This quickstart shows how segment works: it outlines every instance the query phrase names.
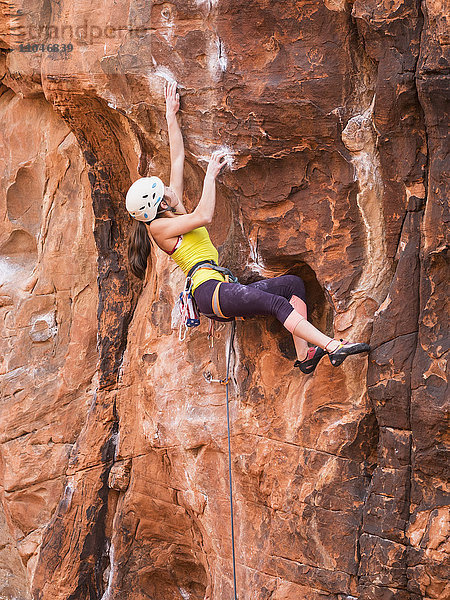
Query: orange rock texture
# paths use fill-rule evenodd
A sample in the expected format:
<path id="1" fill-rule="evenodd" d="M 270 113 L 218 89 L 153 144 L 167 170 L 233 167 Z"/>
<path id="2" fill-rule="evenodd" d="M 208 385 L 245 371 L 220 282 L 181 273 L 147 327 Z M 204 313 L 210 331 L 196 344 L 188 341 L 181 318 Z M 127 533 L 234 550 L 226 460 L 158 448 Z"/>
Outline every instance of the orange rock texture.
<path id="1" fill-rule="evenodd" d="M 334 336 L 370 342 L 372 353 L 350 358 L 337 369 L 325 358 L 311 377 L 293 369 L 294 350 L 288 334 L 275 320 L 258 318 L 239 321 L 233 346 L 230 390 L 238 594 L 241 600 L 411 600 L 448 598 L 448 432 L 445 419 L 448 342 L 445 325 L 448 297 L 446 264 L 448 147 L 448 33 L 444 0 L 100 0 L 96 2 L 2 1 L 0 23 L 1 71 L 0 354 L 0 598 L 7 600 L 223 600 L 233 598 L 225 390 L 202 376 L 224 377 L 229 324 L 218 329 L 213 349 L 208 346 L 206 318 L 182 343 L 171 326 L 171 310 L 184 278 L 168 257 L 155 248 L 144 284 L 132 277 L 126 260 L 126 239 L 131 223 L 123 202 L 128 187 L 137 177 L 157 173 L 168 183 L 169 153 L 164 111 L 163 82 L 177 79 L 181 98 L 180 122 L 186 146 L 185 201 L 190 209 L 199 200 L 207 158 L 217 147 L 229 147 L 233 162 L 219 179 L 217 211 L 209 231 L 225 263 L 244 283 L 286 272 L 301 275 L 306 282 L 311 320 Z"/>

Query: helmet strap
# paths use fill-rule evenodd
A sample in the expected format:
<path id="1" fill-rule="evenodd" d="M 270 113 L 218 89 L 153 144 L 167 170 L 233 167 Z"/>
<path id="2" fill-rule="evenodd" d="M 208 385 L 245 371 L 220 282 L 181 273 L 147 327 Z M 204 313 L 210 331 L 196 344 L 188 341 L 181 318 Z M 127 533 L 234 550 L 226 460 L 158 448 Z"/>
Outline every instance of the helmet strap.
<path id="1" fill-rule="evenodd" d="M 159 208 L 157 212 L 157 214 L 161 214 L 165 212 L 171 212 L 175 213 L 176 211 L 176 209 L 174 207 L 168 206 L 168 208 L 162 209 L 164 208 Z"/>

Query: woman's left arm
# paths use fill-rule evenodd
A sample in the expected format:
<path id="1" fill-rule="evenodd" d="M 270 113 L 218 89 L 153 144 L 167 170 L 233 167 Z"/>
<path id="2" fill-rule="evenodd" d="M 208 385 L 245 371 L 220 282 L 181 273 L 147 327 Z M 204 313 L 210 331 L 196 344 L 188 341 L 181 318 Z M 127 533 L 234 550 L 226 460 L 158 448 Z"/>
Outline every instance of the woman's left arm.
<path id="1" fill-rule="evenodd" d="M 166 83 L 164 91 L 166 103 L 166 117 L 168 128 L 170 151 L 171 164 L 170 183 L 171 188 L 177 195 L 182 206 L 183 190 L 183 182 L 184 160 L 185 156 L 184 151 L 184 144 L 182 134 L 176 116 L 180 105 L 176 82 Z"/>

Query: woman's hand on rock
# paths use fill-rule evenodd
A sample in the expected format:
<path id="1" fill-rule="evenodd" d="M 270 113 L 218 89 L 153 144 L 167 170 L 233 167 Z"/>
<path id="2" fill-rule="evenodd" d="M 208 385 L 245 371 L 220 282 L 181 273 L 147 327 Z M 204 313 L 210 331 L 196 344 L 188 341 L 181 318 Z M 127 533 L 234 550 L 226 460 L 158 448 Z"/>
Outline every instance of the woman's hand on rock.
<path id="1" fill-rule="evenodd" d="M 175 81 L 173 82 L 167 82 L 164 87 L 164 93 L 166 104 L 166 118 L 168 118 L 176 115 L 180 107 L 180 100 L 179 93 L 177 93 L 177 82 Z"/>
<path id="2" fill-rule="evenodd" d="M 207 169 L 206 175 L 210 175 L 215 179 L 220 172 L 223 167 L 227 164 L 227 152 L 222 150 L 214 151 L 211 157 Z"/>

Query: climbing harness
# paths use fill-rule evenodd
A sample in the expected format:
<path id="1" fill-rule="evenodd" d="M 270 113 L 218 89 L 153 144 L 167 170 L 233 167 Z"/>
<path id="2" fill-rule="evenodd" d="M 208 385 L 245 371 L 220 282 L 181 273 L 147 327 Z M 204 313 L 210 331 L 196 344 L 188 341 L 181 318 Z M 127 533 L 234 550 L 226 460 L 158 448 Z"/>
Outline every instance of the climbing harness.
<path id="1" fill-rule="evenodd" d="M 172 312 L 172 329 L 179 329 L 179 340 L 183 341 L 186 337 L 187 332 L 189 328 L 195 327 L 200 324 L 200 314 L 196 305 L 192 290 L 194 274 L 200 269 L 208 269 L 216 271 L 224 275 L 227 282 L 237 283 L 238 280 L 229 269 L 220 266 L 211 260 L 198 262 L 190 269 L 187 275 L 184 288 L 177 300 L 174 308 Z M 212 302 L 212 308 L 215 315 L 223 319 L 229 319 L 221 312 L 219 301 L 219 289 L 222 282 L 218 282 L 213 295 Z M 214 322 L 211 318 L 210 323 L 208 337 L 213 346 L 214 332 Z M 234 318 L 229 318 L 230 321 L 234 321 Z"/>
<path id="2" fill-rule="evenodd" d="M 187 275 L 188 278 L 193 276 L 199 269 L 208 269 L 216 271 L 224 275 L 227 281 L 231 281 L 233 283 L 238 283 L 238 279 L 234 276 L 230 270 L 225 267 L 218 266 L 213 260 L 206 260 L 197 263 L 190 269 Z"/>
<path id="3" fill-rule="evenodd" d="M 229 400 L 229 392 L 230 370 L 231 354 L 235 335 L 236 323 L 234 320 L 231 324 L 231 329 L 227 354 L 226 379 L 212 379 L 211 373 L 208 372 L 203 374 L 205 379 L 210 383 L 220 383 L 225 385 L 226 391 L 227 424 L 228 440 L 228 455 L 229 477 L 230 510 L 231 518 L 231 530 L 232 552 L 233 572 L 234 594 L 234 600 L 238 600 L 237 592 L 236 571 L 235 545 L 234 522 L 233 497 L 232 474 L 231 447 L 231 430 L 230 423 Z"/>

